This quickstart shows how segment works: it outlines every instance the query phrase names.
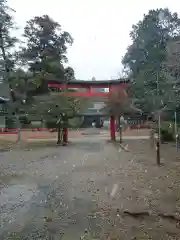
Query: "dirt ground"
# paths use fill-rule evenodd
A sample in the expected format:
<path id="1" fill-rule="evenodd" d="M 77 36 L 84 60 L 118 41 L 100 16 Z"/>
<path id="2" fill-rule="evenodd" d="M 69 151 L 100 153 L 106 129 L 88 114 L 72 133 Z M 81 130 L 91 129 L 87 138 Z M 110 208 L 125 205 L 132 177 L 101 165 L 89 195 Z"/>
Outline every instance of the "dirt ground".
<path id="1" fill-rule="evenodd" d="M 29 139 L 44 139 L 55 138 L 57 137 L 57 133 L 55 132 L 52 133 L 48 131 L 22 131 L 21 136 L 22 141 L 26 141 Z M 70 139 L 71 138 L 78 137 L 82 135 L 90 132 L 95 131 L 95 133 L 98 133 L 106 135 L 108 140 L 110 133 L 109 135 L 109 130 L 97 129 L 80 129 L 78 130 L 70 130 L 68 135 Z M 140 130 L 127 130 L 123 132 L 123 135 L 126 136 L 145 136 L 149 135 L 149 130 L 147 129 L 142 129 Z M 6 140 L 4 141 L 10 141 L 15 142 L 17 138 L 17 134 L 13 134 L 7 133 L 9 134 L 0 134 L 0 141 Z M 116 133 L 116 134 L 118 138 L 118 133 Z"/>
<path id="2" fill-rule="evenodd" d="M 180 173 L 180 155 L 172 144 L 161 145 L 161 166 L 156 165 L 155 149 L 150 148 L 149 140 L 129 140 L 124 142 L 125 150 L 120 148 L 118 144 L 107 143 L 106 139 L 100 139 L 98 134 L 84 138 L 80 142 L 75 140 L 67 147 L 48 147 L 22 150 L 16 149 L 6 152 L 1 152 L 0 157 L 1 162 L 0 175 L 0 219 L 0 239 L 19 239 L 23 240 L 38 239 L 61 239 L 65 240 L 94 239 L 114 240 L 147 239 L 180 239 L 180 195 L 179 191 Z"/>

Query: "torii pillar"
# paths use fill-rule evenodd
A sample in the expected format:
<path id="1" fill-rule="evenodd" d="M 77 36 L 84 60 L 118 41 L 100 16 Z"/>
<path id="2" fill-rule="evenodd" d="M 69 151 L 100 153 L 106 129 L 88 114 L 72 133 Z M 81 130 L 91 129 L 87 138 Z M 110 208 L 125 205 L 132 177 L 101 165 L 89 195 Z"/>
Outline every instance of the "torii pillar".
<path id="1" fill-rule="evenodd" d="M 68 142 L 68 129 L 69 128 L 65 127 L 63 129 L 63 144 L 67 144 Z"/>
<path id="2" fill-rule="evenodd" d="M 115 122 L 115 118 L 116 117 L 112 116 L 110 118 L 110 136 L 112 141 L 115 141 L 116 139 L 116 133 L 115 135 L 116 131 Z"/>
<path id="3" fill-rule="evenodd" d="M 112 116 L 110 118 L 110 136 L 112 141 L 115 141 L 116 139 L 116 127 L 115 118 L 116 117 Z M 112 86 L 109 86 L 109 94 L 112 90 Z"/>

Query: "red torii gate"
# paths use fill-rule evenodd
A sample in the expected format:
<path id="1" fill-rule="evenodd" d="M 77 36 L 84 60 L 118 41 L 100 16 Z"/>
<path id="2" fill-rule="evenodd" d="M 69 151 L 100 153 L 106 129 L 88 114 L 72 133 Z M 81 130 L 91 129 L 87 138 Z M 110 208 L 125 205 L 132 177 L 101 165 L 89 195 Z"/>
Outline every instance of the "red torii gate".
<path id="1" fill-rule="evenodd" d="M 65 94 L 71 96 L 91 97 L 95 96 L 104 97 L 108 97 L 110 93 L 113 89 L 122 88 L 126 89 L 130 83 L 129 79 L 120 79 L 118 80 L 113 80 L 95 81 L 89 80 L 91 81 L 76 80 L 65 83 L 59 83 L 56 81 L 51 81 L 48 83 L 48 87 L 51 88 L 66 89 L 78 89 L 78 91 L 70 92 L 62 91 L 61 94 Z M 115 135 L 116 129 L 115 124 L 115 120 L 114 116 L 110 116 L 110 132 L 111 140 L 115 140 Z M 105 92 L 99 91 L 93 91 L 93 89 L 97 89 L 98 88 L 105 88 L 109 90 L 110 91 Z M 68 128 L 64 129 L 64 139 L 68 140 Z M 79 91 L 79 89 L 82 90 L 82 89 L 86 89 L 88 91 Z"/>

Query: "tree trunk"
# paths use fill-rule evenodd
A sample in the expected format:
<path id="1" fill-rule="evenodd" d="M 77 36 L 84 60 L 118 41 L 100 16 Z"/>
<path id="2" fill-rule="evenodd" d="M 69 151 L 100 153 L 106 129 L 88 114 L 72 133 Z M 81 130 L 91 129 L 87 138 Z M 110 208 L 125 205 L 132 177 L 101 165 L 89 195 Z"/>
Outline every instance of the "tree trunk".
<path id="1" fill-rule="evenodd" d="M 116 125 L 116 131 L 119 132 L 120 124 L 120 119 L 119 115 L 116 119 L 117 124 Z"/>
<path id="2" fill-rule="evenodd" d="M 116 117 L 112 116 L 110 118 L 110 130 L 111 140 L 114 141 L 116 140 L 116 133 L 115 135 L 116 130 L 115 127 L 116 129 L 115 124 L 115 118 Z"/>
<path id="3" fill-rule="evenodd" d="M 63 146 L 67 145 L 68 137 L 68 130 L 65 126 L 63 129 L 62 135 L 63 133 Z"/>
<path id="4" fill-rule="evenodd" d="M 122 126 L 120 126 L 119 131 L 120 141 L 120 145 L 122 142 Z"/>
<path id="5" fill-rule="evenodd" d="M 152 149 L 155 145 L 155 136 L 154 138 L 155 133 L 154 129 L 151 129 L 150 132 L 150 145 Z"/>
<path id="6" fill-rule="evenodd" d="M 17 127 L 18 125 L 17 129 L 18 133 L 17 131 L 17 140 L 16 141 L 17 143 L 21 141 L 21 125 L 19 117 L 18 116 L 16 117 Z"/>
<path id="7" fill-rule="evenodd" d="M 58 126 L 58 130 L 57 134 L 58 132 L 57 137 L 57 144 L 60 145 L 61 143 L 61 126 L 60 121 L 59 119 Z"/>
<path id="8" fill-rule="evenodd" d="M 119 131 L 119 135 L 120 145 L 122 142 L 122 127 L 120 119 L 120 116 L 118 116 L 118 125 Z"/>

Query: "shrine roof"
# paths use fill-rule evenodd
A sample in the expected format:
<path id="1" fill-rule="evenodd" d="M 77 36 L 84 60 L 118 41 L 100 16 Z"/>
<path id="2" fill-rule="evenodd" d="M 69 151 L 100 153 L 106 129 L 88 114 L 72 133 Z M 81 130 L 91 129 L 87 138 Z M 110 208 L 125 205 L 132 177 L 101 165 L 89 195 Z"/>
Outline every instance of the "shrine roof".
<path id="1" fill-rule="evenodd" d="M 83 86 L 90 85 L 95 85 L 108 84 L 112 85 L 110 84 L 114 85 L 112 84 L 121 84 L 128 83 L 131 81 L 128 79 L 118 79 L 116 80 L 93 80 L 95 81 L 89 80 L 73 80 L 66 83 L 66 84 L 70 84 L 85 85 Z M 59 84 L 57 83 L 61 84 L 61 82 L 57 81 L 49 81 L 52 82 L 56 83 Z"/>

